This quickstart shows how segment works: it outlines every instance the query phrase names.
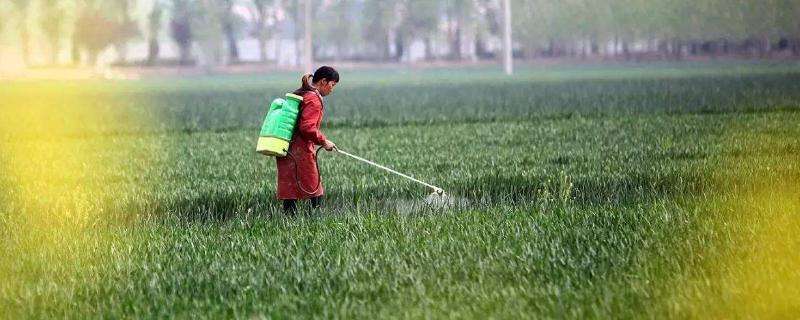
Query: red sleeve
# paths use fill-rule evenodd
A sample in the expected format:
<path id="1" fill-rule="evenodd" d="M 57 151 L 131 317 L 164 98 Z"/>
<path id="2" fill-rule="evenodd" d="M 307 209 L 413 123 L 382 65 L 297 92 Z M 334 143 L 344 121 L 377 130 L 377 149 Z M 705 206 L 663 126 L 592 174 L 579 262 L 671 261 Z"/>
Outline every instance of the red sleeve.
<path id="1" fill-rule="evenodd" d="M 322 116 L 322 104 L 318 97 L 314 95 L 306 95 L 305 99 L 304 99 L 300 116 L 298 128 L 298 132 L 303 138 L 312 142 L 318 145 L 323 145 L 327 139 L 322 133 L 319 128 Z"/>

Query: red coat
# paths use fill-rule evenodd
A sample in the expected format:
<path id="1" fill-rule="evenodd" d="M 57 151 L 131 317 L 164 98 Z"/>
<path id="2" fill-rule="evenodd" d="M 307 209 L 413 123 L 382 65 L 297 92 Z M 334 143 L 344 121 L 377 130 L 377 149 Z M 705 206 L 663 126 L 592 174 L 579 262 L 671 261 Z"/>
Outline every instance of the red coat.
<path id="1" fill-rule="evenodd" d="M 289 146 L 289 153 L 293 156 L 278 157 L 276 161 L 277 167 L 277 199 L 304 199 L 323 195 L 323 189 L 316 166 L 315 151 L 315 145 L 322 145 L 327 140 L 320 130 L 320 127 L 324 108 L 322 98 L 317 92 L 311 91 L 303 94 L 303 100 L 300 106 L 300 114 L 296 128 Z M 319 189 L 314 193 L 306 193 L 297 186 L 298 179 L 304 191 L 314 191 L 319 180 Z M 295 163 L 298 168 L 295 172 Z"/>

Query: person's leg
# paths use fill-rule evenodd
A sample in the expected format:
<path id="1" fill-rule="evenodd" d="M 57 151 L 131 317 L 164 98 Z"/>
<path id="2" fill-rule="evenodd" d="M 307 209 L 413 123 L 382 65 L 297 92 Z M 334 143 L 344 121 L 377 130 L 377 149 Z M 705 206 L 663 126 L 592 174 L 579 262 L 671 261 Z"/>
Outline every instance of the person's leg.
<path id="1" fill-rule="evenodd" d="M 283 200 L 283 212 L 286 214 L 294 215 L 295 214 L 297 209 L 296 206 L 296 200 L 290 199 L 287 199 Z"/>
<path id="2" fill-rule="evenodd" d="M 312 208 L 317 209 L 319 209 L 322 205 L 322 201 L 323 197 L 321 196 L 317 196 L 319 197 L 314 197 L 310 199 Z"/>

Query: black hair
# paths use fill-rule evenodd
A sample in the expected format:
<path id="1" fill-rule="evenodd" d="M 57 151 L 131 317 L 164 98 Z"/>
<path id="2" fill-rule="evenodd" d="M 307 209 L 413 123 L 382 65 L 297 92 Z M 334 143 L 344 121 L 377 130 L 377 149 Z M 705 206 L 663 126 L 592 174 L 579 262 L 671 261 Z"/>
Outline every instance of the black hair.
<path id="1" fill-rule="evenodd" d="M 301 87 L 297 89 L 294 93 L 300 95 L 306 92 L 315 90 L 314 86 L 311 84 L 319 81 L 324 80 L 339 82 L 339 74 L 333 67 L 327 66 L 321 66 L 314 72 L 313 76 L 309 74 L 304 75 L 301 79 Z"/>
<path id="2" fill-rule="evenodd" d="M 322 66 L 317 69 L 313 75 L 313 82 L 317 82 L 325 79 L 329 81 L 339 82 L 339 74 L 333 67 L 327 66 Z"/>

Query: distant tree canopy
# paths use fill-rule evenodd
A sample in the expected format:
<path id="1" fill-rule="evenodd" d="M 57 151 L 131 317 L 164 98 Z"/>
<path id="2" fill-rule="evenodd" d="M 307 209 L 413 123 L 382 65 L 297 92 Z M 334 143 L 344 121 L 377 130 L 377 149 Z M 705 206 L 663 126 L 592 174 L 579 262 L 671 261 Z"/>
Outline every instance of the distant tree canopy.
<path id="1" fill-rule="evenodd" d="M 95 0 L 76 0 L 76 9 L 77 13 L 74 19 L 73 38 L 73 54 L 80 56 L 82 52 L 85 56 L 87 64 L 95 65 L 99 53 L 112 45 L 123 46 L 128 41 L 138 35 L 139 31 L 136 22 L 127 14 L 129 6 L 126 0 L 109 1 Z M 73 57 L 73 61 L 81 61 L 80 57 Z M 124 57 L 124 52 L 120 52 L 120 56 Z"/>
<path id="2" fill-rule="evenodd" d="M 126 43 L 144 33 L 148 44 L 147 64 L 155 64 L 159 58 L 159 33 L 169 35 L 178 50 L 180 64 L 192 64 L 199 53 L 210 63 L 240 63 L 239 40 L 249 37 L 258 43 L 259 61 L 267 63 L 270 40 L 277 59 L 283 39 L 300 41 L 304 24 L 301 12 L 308 1 L 313 7 L 313 52 L 316 59 L 377 61 L 495 59 L 501 51 L 502 0 L 174 0 L 11 0 L 1 5 L 8 9 L 0 30 L 16 33 L 23 58 L 29 62 L 30 41 L 48 44 L 51 63 L 56 63 L 64 39 L 72 39 L 73 61 L 95 62 L 98 54 L 113 46 L 117 51 L 120 60 L 125 60 Z M 552 57 L 562 56 L 679 59 L 688 55 L 744 55 L 766 57 L 777 51 L 793 53 L 800 57 L 800 0 L 511 0 L 514 55 L 519 58 Z M 133 9 L 146 4 L 147 10 Z"/>
<path id="3" fill-rule="evenodd" d="M 191 29 L 191 21 L 192 11 L 190 2 L 187 0 L 172 0 L 172 17 L 170 23 L 170 35 L 179 48 L 179 60 L 182 65 L 188 64 L 191 59 L 191 46 L 194 36 Z"/>
<path id="4" fill-rule="evenodd" d="M 41 8 L 40 27 L 50 47 L 50 55 L 49 62 L 52 64 L 56 64 L 59 50 L 63 27 L 63 23 L 65 19 L 64 8 L 61 7 L 58 0 L 41 0 Z"/>
<path id="5" fill-rule="evenodd" d="M 666 0 L 656 1 L 634 0 L 574 0 L 562 1 L 540 0 L 515 0 L 514 20 L 517 43 L 523 45 L 527 54 L 556 54 L 561 51 L 592 49 L 602 43 L 615 42 L 617 47 L 613 51 L 629 51 L 628 45 L 643 42 L 658 49 L 679 54 L 687 48 L 693 51 L 702 49 L 711 52 L 733 50 L 733 46 L 742 46 L 764 53 L 770 51 L 771 46 L 783 39 L 797 43 L 800 39 L 800 1 L 792 0 Z"/>

